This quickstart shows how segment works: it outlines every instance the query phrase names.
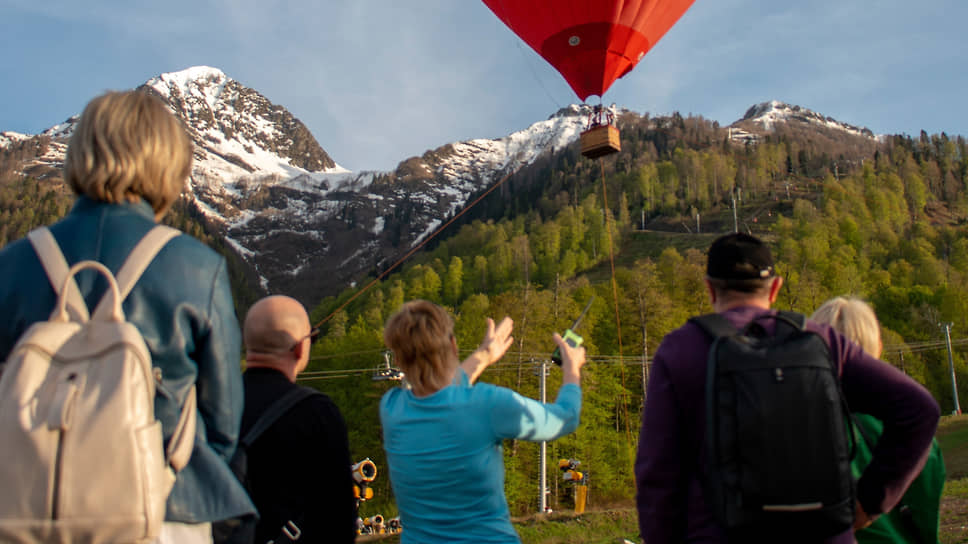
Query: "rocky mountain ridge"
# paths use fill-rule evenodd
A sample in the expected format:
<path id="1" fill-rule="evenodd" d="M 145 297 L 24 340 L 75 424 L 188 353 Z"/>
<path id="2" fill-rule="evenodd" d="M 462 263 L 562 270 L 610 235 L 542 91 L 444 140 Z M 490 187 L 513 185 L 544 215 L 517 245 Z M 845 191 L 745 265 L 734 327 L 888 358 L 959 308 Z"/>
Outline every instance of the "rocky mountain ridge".
<path id="1" fill-rule="evenodd" d="M 757 141 L 763 133 L 773 132 L 778 124 L 798 127 L 802 129 L 825 130 L 831 130 L 853 136 L 875 139 L 873 132 L 865 127 L 861 127 L 841 122 L 803 107 L 775 100 L 764 102 L 751 106 L 742 118 L 730 125 L 730 137 L 735 141 Z"/>
<path id="2" fill-rule="evenodd" d="M 161 97 L 186 124 L 195 144 L 195 160 L 187 198 L 208 222 L 251 267 L 253 282 L 267 292 L 285 292 L 312 304 L 322 296 L 336 293 L 369 272 L 383 268 L 426 237 L 491 184 L 545 156 L 573 145 L 586 125 L 590 107 L 574 105 L 562 109 L 547 119 L 503 138 L 454 142 L 405 160 L 392 172 L 351 172 L 339 166 L 321 147 L 306 127 L 284 108 L 212 67 L 194 67 L 178 72 L 160 74 L 140 87 Z M 801 108 L 773 101 L 755 106 L 734 126 L 753 137 L 782 122 L 826 123 L 827 128 L 862 131 Z M 55 176 L 76 116 L 38 135 L 50 139 L 45 153 L 24 166 L 25 173 Z M 32 137 L 3 131 L 0 135 L 0 149 Z"/>

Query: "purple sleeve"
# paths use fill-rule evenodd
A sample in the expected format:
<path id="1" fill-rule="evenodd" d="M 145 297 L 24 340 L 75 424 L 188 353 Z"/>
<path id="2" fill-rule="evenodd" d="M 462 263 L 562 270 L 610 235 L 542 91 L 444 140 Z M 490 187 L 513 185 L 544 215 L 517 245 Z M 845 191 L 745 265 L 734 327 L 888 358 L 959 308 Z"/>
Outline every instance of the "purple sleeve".
<path id="1" fill-rule="evenodd" d="M 887 512 L 896 505 L 912 480 L 919 474 L 927 458 L 940 415 L 939 405 L 925 388 L 891 365 L 871 357 L 858 346 L 832 330 L 826 330 L 828 342 L 842 369 L 842 387 L 851 411 L 872 415 L 884 423 L 884 431 L 872 454 L 872 461 L 859 480 L 857 491 L 859 501 L 868 514 Z"/>
<path id="2" fill-rule="evenodd" d="M 646 543 L 682 542 L 685 537 L 686 515 L 686 490 L 681 448 L 684 438 L 679 436 L 680 425 L 678 419 L 679 414 L 669 370 L 661 346 L 655 355 L 647 387 L 646 401 L 639 438 L 635 470 L 637 495 L 636 499 L 641 536 Z"/>

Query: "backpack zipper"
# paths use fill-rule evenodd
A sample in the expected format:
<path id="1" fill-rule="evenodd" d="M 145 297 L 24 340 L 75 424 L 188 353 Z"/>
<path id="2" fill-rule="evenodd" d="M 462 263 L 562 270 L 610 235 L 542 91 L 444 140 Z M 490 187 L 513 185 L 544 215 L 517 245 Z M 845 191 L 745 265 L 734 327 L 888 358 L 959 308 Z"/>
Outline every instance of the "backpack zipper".
<path id="1" fill-rule="evenodd" d="M 61 470 L 64 434 L 64 429 L 58 429 L 57 447 L 55 455 L 55 461 L 52 480 L 52 490 L 50 510 L 52 520 L 57 520 L 59 517 L 58 505 L 59 501 Z"/>
<path id="2" fill-rule="evenodd" d="M 78 375 L 74 372 L 70 372 L 66 377 L 66 385 L 58 385 L 58 393 L 53 402 L 52 412 L 49 416 L 48 424 L 57 423 L 57 437 L 54 464 L 51 484 L 52 488 L 50 511 L 52 520 L 59 520 L 59 513 L 60 491 L 63 467 L 62 467 L 64 443 L 66 431 L 70 428 L 73 405 L 77 391 L 76 380 Z"/>

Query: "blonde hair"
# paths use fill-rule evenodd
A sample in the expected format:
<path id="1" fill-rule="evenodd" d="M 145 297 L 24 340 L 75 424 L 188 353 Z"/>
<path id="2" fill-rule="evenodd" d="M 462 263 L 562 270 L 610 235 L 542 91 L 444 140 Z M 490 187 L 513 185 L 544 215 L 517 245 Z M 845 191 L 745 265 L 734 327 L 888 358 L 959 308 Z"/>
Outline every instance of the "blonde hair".
<path id="1" fill-rule="evenodd" d="M 423 395 L 432 393 L 446 386 L 452 376 L 452 371 L 457 359 L 453 351 L 453 320 L 445 310 L 437 305 L 424 300 L 414 300 L 406 303 L 387 320 L 383 335 L 385 343 L 392 352 L 396 363 L 406 375 L 407 380 L 417 394 Z"/>
<path id="2" fill-rule="evenodd" d="M 151 205 L 157 217 L 165 213 L 180 195 L 191 172 L 193 148 L 191 140 L 180 122 L 160 99 L 142 91 L 107 92 L 89 102 L 73 132 L 66 154 L 64 169 L 65 179 L 75 193 L 103 202 L 118 203 L 125 201 L 136 202 L 143 198 Z"/>
<path id="3" fill-rule="evenodd" d="M 868 304 L 859 298 L 839 296 L 829 300 L 819 307 L 810 318 L 816 322 L 828 324 L 848 338 L 859 345 L 870 355 L 879 357 L 882 350 L 880 327 L 874 311 Z"/>

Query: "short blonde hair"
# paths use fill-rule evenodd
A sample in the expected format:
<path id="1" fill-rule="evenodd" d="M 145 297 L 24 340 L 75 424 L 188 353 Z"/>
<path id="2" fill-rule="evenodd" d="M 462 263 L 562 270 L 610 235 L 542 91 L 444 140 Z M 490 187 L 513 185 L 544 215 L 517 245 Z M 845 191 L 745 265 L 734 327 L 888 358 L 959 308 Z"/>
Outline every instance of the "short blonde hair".
<path id="1" fill-rule="evenodd" d="M 191 140 L 182 124 L 160 99 L 142 91 L 107 92 L 89 102 L 73 132 L 66 154 L 64 168 L 65 180 L 76 193 L 102 202 L 117 203 L 124 201 L 136 202 L 143 198 L 148 201 L 157 215 L 162 215 L 179 197 L 191 172 L 193 148 Z"/>
<path id="2" fill-rule="evenodd" d="M 440 306 L 424 300 L 415 300 L 406 303 L 388 319 L 384 331 L 384 341 L 393 354 L 396 363 L 406 375 L 407 380 L 419 395 L 432 393 L 446 386 L 451 376 L 451 368 L 456 362 L 456 356 L 453 352 L 453 321 L 450 315 Z"/>
<path id="3" fill-rule="evenodd" d="M 868 304 L 859 298 L 839 296 L 829 300 L 819 307 L 810 318 L 814 321 L 830 325 L 850 340 L 861 346 L 868 354 L 879 357 L 882 349 L 880 327 L 874 311 Z"/>

